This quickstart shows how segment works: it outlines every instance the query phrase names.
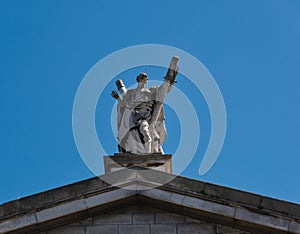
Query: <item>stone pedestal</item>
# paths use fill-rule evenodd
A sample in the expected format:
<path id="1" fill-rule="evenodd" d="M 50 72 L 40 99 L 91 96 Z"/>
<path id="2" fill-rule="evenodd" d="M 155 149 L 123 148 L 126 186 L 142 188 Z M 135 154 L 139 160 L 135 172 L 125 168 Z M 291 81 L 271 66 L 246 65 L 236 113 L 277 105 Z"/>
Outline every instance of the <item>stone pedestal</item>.
<path id="1" fill-rule="evenodd" d="M 168 173 L 172 173 L 172 155 L 168 154 L 150 154 L 142 155 L 126 153 L 121 153 L 117 154 L 114 154 L 114 156 L 104 156 L 104 159 L 105 173 L 107 173 L 119 170 L 125 167 L 139 166 L 142 167 L 148 168 L 161 171 Z"/>

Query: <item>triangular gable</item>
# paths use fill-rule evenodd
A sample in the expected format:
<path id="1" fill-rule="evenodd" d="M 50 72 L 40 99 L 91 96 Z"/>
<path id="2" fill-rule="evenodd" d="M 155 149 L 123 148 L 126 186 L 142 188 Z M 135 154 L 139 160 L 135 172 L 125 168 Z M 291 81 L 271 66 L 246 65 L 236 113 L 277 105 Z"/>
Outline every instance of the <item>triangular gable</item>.
<path id="1" fill-rule="evenodd" d="M 240 229 L 233 228 L 223 225 L 210 222 L 206 220 L 197 219 L 184 215 L 153 207 L 142 205 L 142 203 L 138 203 L 137 205 L 129 206 L 121 208 L 105 213 L 93 216 L 89 218 L 58 227 L 47 231 L 47 234 L 59 234 L 74 233 L 81 234 L 86 233 L 91 234 L 96 233 L 107 234 L 130 233 L 141 233 L 146 234 L 149 233 L 154 234 L 197 233 L 209 233 L 213 234 L 217 233 L 246 234 L 251 233 Z"/>
<path id="2" fill-rule="evenodd" d="M 11 202 L 0 206 L 0 232 L 29 233 L 35 233 L 73 222 L 111 211 L 119 207 L 143 203 L 149 206 L 161 208 L 171 212 L 222 225 L 263 233 L 300 233 L 300 224 L 296 221 L 300 216 L 299 205 L 281 201 L 241 191 L 214 185 L 157 171 L 149 170 L 136 167 L 102 175 L 100 179 L 94 178 Z"/>

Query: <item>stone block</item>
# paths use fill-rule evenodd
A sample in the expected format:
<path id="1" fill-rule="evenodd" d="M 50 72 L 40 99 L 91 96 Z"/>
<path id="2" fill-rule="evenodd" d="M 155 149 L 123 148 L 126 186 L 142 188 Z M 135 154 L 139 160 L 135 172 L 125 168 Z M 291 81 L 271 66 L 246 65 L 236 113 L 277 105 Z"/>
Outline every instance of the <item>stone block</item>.
<path id="1" fill-rule="evenodd" d="M 119 225 L 119 234 L 148 234 L 150 233 L 150 229 L 149 225 Z"/>
<path id="2" fill-rule="evenodd" d="M 177 230 L 176 228 L 176 224 L 151 224 L 150 227 L 150 233 L 153 234 L 176 234 Z"/>
<path id="3" fill-rule="evenodd" d="M 6 232 L 15 230 L 20 228 L 29 226 L 33 224 L 38 223 L 34 214 L 29 214 L 27 215 L 26 215 L 10 219 L 7 220 L 0 223 L 0 233 L 6 233 Z"/>
<path id="4" fill-rule="evenodd" d="M 47 234 L 85 234 L 85 227 L 83 226 L 74 227 L 70 226 L 64 226 L 59 228 L 53 229 L 47 232 Z"/>
<path id="5" fill-rule="evenodd" d="M 168 173 L 172 173 L 172 155 L 155 154 L 143 155 L 130 154 L 126 153 L 127 154 L 117 154 L 113 156 L 104 156 L 104 159 L 105 173 L 107 173 L 119 170 L 127 167 L 131 167 L 135 166 L 154 169 L 155 170 L 163 170 L 163 171 Z"/>
<path id="6" fill-rule="evenodd" d="M 178 234 L 200 234 L 216 234 L 216 230 L 215 225 L 211 224 L 177 224 L 177 226 Z"/>
<path id="7" fill-rule="evenodd" d="M 118 225 L 102 225 L 98 226 L 87 226 L 86 229 L 86 234 L 118 234 Z"/>
<path id="8" fill-rule="evenodd" d="M 32 210 L 38 208 L 40 209 L 43 206 L 47 206 L 52 205 L 60 201 L 81 195 L 83 192 L 87 192 L 91 190 L 93 191 L 96 189 L 103 188 L 107 187 L 107 184 L 97 178 L 94 178 L 68 185 L 58 188 L 26 197 L 10 202 L 4 204 L 0 206 L 0 217 L 6 215 Z"/>
<path id="9" fill-rule="evenodd" d="M 94 217 L 94 224 L 100 224 L 98 225 L 107 224 L 132 224 L 132 214 L 105 214 L 103 215 L 102 215 Z"/>
<path id="10" fill-rule="evenodd" d="M 186 218 L 182 215 L 173 213 L 157 213 L 155 217 L 155 223 L 160 224 L 169 224 L 180 223 L 184 223 L 184 218 Z"/>
<path id="11" fill-rule="evenodd" d="M 23 198 L 20 199 L 20 202 L 24 210 L 31 210 L 35 208 L 35 207 L 39 207 L 45 204 L 50 204 L 54 202 L 56 202 L 55 196 L 56 192 L 56 190 L 52 190 L 54 191 L 49 191 L 40 193 L 35 195 Z"/>
<path id="12" fill-rule="evenodd" d="M 74 200 L 76 201 L 69 202 L 56 206 L 43 210 L 40 211 L 36 213 L 37 218 L 38 222 L 42 222 L 46 221 L 70 214 L 87 209 L 87 207 L 84 199 L 79 199 L 81 200 Z"/>
<path id="13" fill-rule="evenodd" d="M 258 207 L 259 207 L 261 200 L 261 196 L 254 194 L 238 190 L 233 189 L 211 184 L 206 183 L 204 187 L 204 193 L 210 196 L 237 202 L 245 204 L 249 206 Z"/>
<path id="14" fill-rule="evenodd" d="M 23 210 L 22 209 L 22 208 L 20 200 L 15 200 L 15 201 L 4 203 L 4 204 L 0 206 L 0 217 L 2 217 L 10 215 L 14 213 L 16 213 Z"/>
<path id="15" fill-rule="evenodd" d="M 144 214 L 138 213 L 140 214 L 133 214 L 133 224 L 150 224 L 154 223 L 154 214 Z"/>
<path id="16" fill-rule="evenodd" d="M 98 177 L 101 179 L 109 183 L 111 185 L 116 185 L 124 183 L 126 180 L 126 182 L 134 180 L 137 177 L 136 172 L 137 170 L 126 168 L 121 169 L 123 170 L 119 170 L 116 172 L 106 173 Z"/>
<path id="17" fill-rule="evenodd" d="M 270 198 L 268 197 L 263 197 L 261 204 L 261 206 L 265 209 L 271 210 L 282 213 L 292 215 L 298 218 L 300 218 L 300 208 L 298 204 L 288 202 Z"/>
<path id="18" fill-rule="evenodd" d="M 289 220 L 278 217 L 267 215 L 260 214 L 243 208 L 237 208 L 236 211 L 235 215 L 235 219 L 244 221 L 258 225 L 261 225 L 266 227 L 273 228 L 284 231 L 288 231 L 289 224 Z"/>
<path id="19" fill-rule="evenodd" d="M 250 232 L 241 230 L 240 229 L 232 228 L 227 226 L 221 225 L 217 225 L 217 228 L 216 233 L 219 234 L 251 234 Z"/>
<path id="20" fill-rule="evenodd" d="M 126 184 L 117 184 L 117 186 L 124 188 L 124 189 L 136 191 L 145 190 L 151 189 L 159 186 L 158 184 L 152 183 L 152 184 L 150 183 L 144 184 L 139 181 L 136 178 L 135 181 L 129 181 L 132 183 Z"/>
<path id="21" fill-rule="evenodd" d="M 205 183 L 201 181 L 194 180 L 189 178 L 179 177 L 177 177 L 175 178 L 166 185 L 173 187 L 176 187 L 176 189 L 182 189 L 182 190 L 190 192 L 199 194 L 203 193 Z"/>
<path id="22" fill-rule="evenodd" d="M 292 233 L 297 233 L 299 234 L 300 232 L 300 221 L 298 222 L 294 220 L 293 219 L 290 223 L 289 228 L 289 232 Z"/>
<path id="23" fill-rule="evenodd" d="M 138 192 L 144 196 L 151 198 L 157 199 L 157 200 L 169 202 L 174 203 L 178 205 L 181 205 L 183 201 L 185 196 L 181 194 L 174 193 L 172 192 L 159 189 L 148 189 L 150 190 L 145 190 Z"/>
<path id="24" fill-rule="evenodd" d="M 201 211 L 207 212 L 224 216 L 229 217 L 234 217 L 235 210 L 236 209 L 228 205 L 225 205 L 208 201 L 204 200 L 194 197 L 190 197 L 186 196 L 182 204 L 184 206 L 187 208 L 191 208 L 200 210 Z"/>
<path id="25" fill-rule="evenodd" d="M 133 195 L 137 193 L 136 192 L 131 190 L 120 189 L 116 189 L 102 194 L 95 195 L 91 197 L 86 198 L 86 203 L 88 208 L 92 208 L 97 206 L 118 200 L 123 199 L 125 198 Z"/>
<path id="26" fill-rule="evenodd" d="M 169 183 L 171 181 L 178 177 L 177 175 L 165 173 L 160 171 L 154 170 L 136 170 L 137 178 L 142 178 L 140 179 L 152 182 L 151 181 L 158 185 L 165 185 Z"/>

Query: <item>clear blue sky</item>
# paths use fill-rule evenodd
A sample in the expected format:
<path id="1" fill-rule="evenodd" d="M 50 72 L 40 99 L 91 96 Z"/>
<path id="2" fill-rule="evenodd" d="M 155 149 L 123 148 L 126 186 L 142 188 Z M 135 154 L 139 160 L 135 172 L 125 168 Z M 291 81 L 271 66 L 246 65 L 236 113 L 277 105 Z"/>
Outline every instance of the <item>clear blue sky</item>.
<path id="1" fill-rule="evenodd" d="M 0 4 L 0 155 L 0 203 L 85 179 L 94 176 L 82 161 L 74 143 L 72 128 L 72 107 L 77 88 L 84 76 L 92 66 L 104 57 L 117 50 L 133 45 L 151 43 L 169 45 L 186 51 L 196 57 L 210 70 L 219 86 L 226 105 L 228 122 L 225 143 L 219 159 L 211 170 L 205 176 L 199 176 L 198 171 L 209 137 L 209 116 L 204 100 L 199 96 L 197 111 L 203 116 L 202 128 L 204 133 L 196 156 L 191 164 L 182 174 L 184 176 L 294 202 L 300 203 L 300 112 L 299 108 L 300 94 L 300 0 L 213 1 L 100 1 L 96 0 L 82 1 L 63 1 L 59 0 L 35 1 L 2 0 Z M 178 133 L 170 131 L 166 147 L 167 154 L 175 150 L 172 142 L 178 143 Z M 112 155 L 117 149 L 111 130 L 107 129 L 106 145 Z M 177 85 L 187 92 L 188 81 L 183 78 Z M 98 107 L 96 115 L 98 125 L 105 116 Z M 108 109 L 115 103 L 110 97 L 107 102 L 103 102 Z M 148 71 L 159 75 L 160 71 L 153 68 Z M 172 110 L 167 108 L 167 118 L 173 115 Z M 176 127 L 179 122 L 173 117 Z"/>

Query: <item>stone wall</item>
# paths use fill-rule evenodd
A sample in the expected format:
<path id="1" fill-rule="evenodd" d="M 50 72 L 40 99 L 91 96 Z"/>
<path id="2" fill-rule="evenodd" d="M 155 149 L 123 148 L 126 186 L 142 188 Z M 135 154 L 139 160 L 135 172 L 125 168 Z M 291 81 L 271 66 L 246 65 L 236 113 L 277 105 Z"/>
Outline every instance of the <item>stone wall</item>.
<path id="1" fill-rule="evenodd" d="M 221 233 L 224 234 L 248 234 L 249 232 L 240 230 L 217 224 L 210 223 L 204 220 L 199 220 L 186 216 L 169 212 L 163 210 L 145 206 L 132 206 L 120 209 L 76 222 L 68 225 L 53 229 L 42 233 L 45 234 L 118 234 L 151 234 L 174 234 L 185 233 L 190 234 L 194 233 L 209 234 Z"/>

